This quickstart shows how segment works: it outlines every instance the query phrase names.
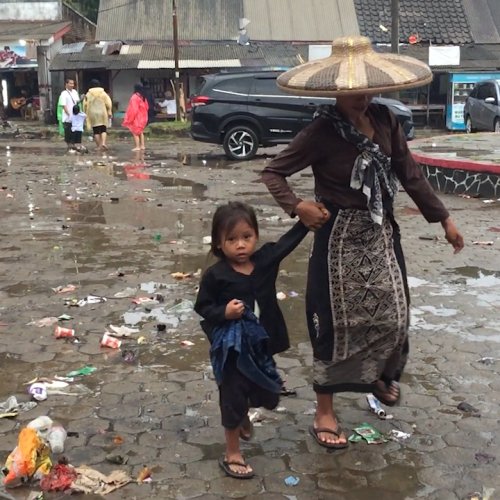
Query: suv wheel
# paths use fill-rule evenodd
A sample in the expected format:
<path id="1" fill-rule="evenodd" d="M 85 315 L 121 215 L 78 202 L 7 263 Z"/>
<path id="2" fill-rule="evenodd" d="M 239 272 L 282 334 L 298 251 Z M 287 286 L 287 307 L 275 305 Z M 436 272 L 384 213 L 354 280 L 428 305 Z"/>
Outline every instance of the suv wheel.
<path id="1" fill-rule="evenodd" d="M 224 150 L 228 158 L 235 160 L 251 160 L 255 155 L 259 145 L 257 135 L 253 129 L 247 126 L 239 125 L 230 129 L 225 135 L 223 143 Z"/>
<path id="2" fill-rule="evenodd" d="M 470 116 L 467 116 L 466 119 L 466 133 L 470 134 L 471 133 L 475 132 L 475 129 L 473 129 L 472 124 L 472 122 Z"/>

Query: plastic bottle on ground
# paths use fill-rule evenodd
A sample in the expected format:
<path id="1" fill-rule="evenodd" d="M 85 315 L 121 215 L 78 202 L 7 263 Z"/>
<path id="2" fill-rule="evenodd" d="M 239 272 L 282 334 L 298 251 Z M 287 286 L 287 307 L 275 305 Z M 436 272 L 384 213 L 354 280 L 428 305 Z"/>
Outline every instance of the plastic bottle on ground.
<path id="1" fill-rule="evenodd" d="M 64 450 L 64 445 L 67 435 L 67 433 L 63 426 L 59 424 L 54 424 L 51 429 L 48 435 L 48 441 L 51 449 L 53 453 L 62 453 Z"/>

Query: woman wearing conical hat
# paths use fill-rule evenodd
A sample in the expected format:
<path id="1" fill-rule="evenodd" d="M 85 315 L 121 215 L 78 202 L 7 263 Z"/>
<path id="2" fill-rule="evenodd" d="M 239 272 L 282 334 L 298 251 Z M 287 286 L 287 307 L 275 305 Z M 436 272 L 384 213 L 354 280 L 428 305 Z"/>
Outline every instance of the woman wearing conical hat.
<path id="1" fill-rule="evenodd" d="M 348 444 L 333 408 L 333 394 L 345 391 L 372 392 L 385 404 L 394 406 L 400 399 L 399 381 L 408 355 L 409 296 L 404 258 L 401 246 L 399 228 L 394 218 L 393 203 L 400 183 L 430 223 L 441 223 L 447 239 L 457 253 L 464 247 L 463 239 L 442 203 L 435 193 L 410 154 L 405 137 L 396 117 L 383 105 L 370 103 L 373 94 L 426 85 L 433 76 L 427 65 L 415 59 L 395 54 L 381 54 L 374 51 L 368 38 L 356 36 L 337 39 L 333 43 L 331 56 L 293 68 L 278 77 L 278 86 L 289 93 L 309 96 L 336 97 L 336 103 L 319 107 L 313 121 L 263 170 L 262 179 L 279 205 L 292 216 L 297 215 L 315 234 L 308 270 L 306 312 L 309 334 L 313 349 L 313 386 L 317 399 L 316 415 L 309 431 L 320 445 L 329 448 L 345 448 Z M 287 183 L 287 177 L 310 166 L 314 176 L 315 201 L 302 200 Z"/>

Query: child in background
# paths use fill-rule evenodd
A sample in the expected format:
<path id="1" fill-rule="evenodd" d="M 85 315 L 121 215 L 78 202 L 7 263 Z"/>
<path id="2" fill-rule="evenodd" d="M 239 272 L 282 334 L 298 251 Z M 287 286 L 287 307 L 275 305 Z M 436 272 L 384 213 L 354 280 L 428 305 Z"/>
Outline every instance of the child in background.
<path id="1" fill-rule="evenodd" d="M 85 120 L 87 115 L 81 111 L 79 105 L 75 104 L 73 108 L 73 113 L 71 117 L 72 142 L 74 146 L 74 151 L 81 152 L 86 152 L 86 148 L 82 147 L 82 138 L 84 127 Z"/>
<path id="2" fill-rule="evenodd" d="M 275 243 L 267 243 L 257 250 L 259 232 L 255 212 L 250 206 L 239 202 L 231 202 L 218 208 L 213 216 L 211 252 L 220 260 L 207 269 L 202 278 L 195 306 L 196 312 L 203 317 L 201 325 L 211 344 L 211 360 L 220 395 L 221 421 L 225 431 L 226 449 L 218 463 L 227 475 L 239 479 L 253 478 L 254 471 L 245 461 L 240 450 L 240 439 L 250 440 L 252 432 L 252 425 L 248 417 L 248 408 L 262 406 L 268 409 L 274 409 L 278 403 L 282 383 L 277 373 L 272 355 L 285 350 L 290 346 L 285 322 L 277 301 L 275 283 L 281 261 L 296 248 L 309 231 L 301 222 L 297 223 Z"/>

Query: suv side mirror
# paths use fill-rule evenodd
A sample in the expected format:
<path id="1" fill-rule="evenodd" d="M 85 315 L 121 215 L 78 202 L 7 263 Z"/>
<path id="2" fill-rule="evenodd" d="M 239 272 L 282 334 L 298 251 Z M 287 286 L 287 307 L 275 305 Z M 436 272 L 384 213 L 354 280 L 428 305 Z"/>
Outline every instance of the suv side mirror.
<path id="1" fill-rule="evenodd" d="M 484 99 L 484 102 L 490 104 L 496 104 L 496 99 L 493 97 L 488 97 Z"/>

